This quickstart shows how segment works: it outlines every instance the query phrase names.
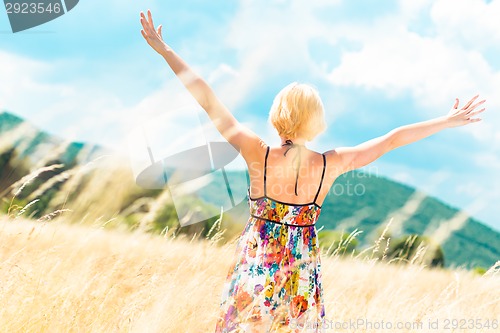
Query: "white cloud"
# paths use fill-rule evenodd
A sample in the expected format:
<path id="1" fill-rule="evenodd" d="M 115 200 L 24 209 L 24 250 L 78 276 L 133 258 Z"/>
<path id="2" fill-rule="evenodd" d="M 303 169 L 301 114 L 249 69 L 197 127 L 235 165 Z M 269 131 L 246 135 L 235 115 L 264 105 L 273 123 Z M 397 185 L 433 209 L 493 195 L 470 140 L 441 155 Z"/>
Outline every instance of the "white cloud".
<path id="1" fill-rule="evenodd" d="M 339 66 L 332 71 L 330 77 L 332 84 L 344 86 L 355 86 L 378 90 L 388 96 L 399 96 L 409 93 L 413 98 L 416 105 L 421 107 L 423 117 L 427 118 L 439 115 L 444 115 L 451 106 L 454 97 L 460 97 L 462 105 L 470 97 L 477 93 L 487 100 L 487 112 L 480 116 L 484 122 L 460 128 L 464 135 L 470 135 L 472 140 L 476 140 L 477 151 L 474 158 L 478 168 L 468 173 L 452 172 L 452 178 L 458 182 L 448 182 L 447 186 L 456 187 L 456 191 L 432 191 L 442 198 L 460 207 L 466 207 L 469 201 L 482 201 L 484 208 L 473 213 L 491 222 L 496 215 L 493 203 L 500 195 L 500 184 L 496 181 L 500 163 L 498 158 L 500 151 L 500 115 L 497 111 L 500 107 L 500 101 L 497 96 L 500 89 L 500 69 L 489 63 L 484 52 L 488 50 L 499 51 L 500 31 L 497 24 L 500 13 L 500 0 L 493 1 L 488 4 L 478 0 L 442 0 L 433 2 L 419 2 L 401 1 L 400 11 L 371 26 L 356 25 L 353 30 L 345 29 L 346 38 L 361 41 L 363 46 L 359 51 L 352 51 L 344 53 Z M 426 21 L 435 28 L 434 33 L 421 35 L 409 28 L 411 24 L 419 15 L 429 16 Z M 471 154 L 465 149 L 463 154 Z M 423 184 L 415 184 L 421 188 Z M 416 11 L 411 10 L 417 5 Z"/>
<path id="2" fill-rule="evenodd" d="M 468 48 L 461 44 L 451 42 L 446 38 L 446 34 L 456 33 L 456 30 L 450 31 L 442 31 L 442 26 L 438 35 L 430 37 L 423 36 L 409 30 L 410 21 L 405 21 L 396 13 L 393 17 L 389 17 L 375 26 L 364 26 L 364 33 L 360 35 L 357 31 L 351 34 L 350 38 L 362 40 L 363 46 L 360 51 L 347 52 L 343 55 L 341 63 L 330 75 L 332 82 L 337 85 L 362 86 L 371 89 L 379 89 L 390 95 L 398 95 L 408 91 L 412 93 L 417 103 L 422 105 L 442 108 L 447 107 L 453 102 L 453 97 L 457 96 L 466 98 L 478 91 L 486 95 L 492 95 L 500 85 L 500 74 L 492 68 L 476 48 Z M 479 22 L 474 29 L 478 29 Z"/>
<path id="3" fill-rule="evenodd" d="M 415 2 L 401 1 L 400 11 L 379 21 L 375 25 L 367 26 L 356 25 L 352 30 L 348 28 L 344 29 L 347 38 L 360 41 L 363 45 L 360 51 L 345 52 L 339 66 L 332 71 L 329 78 L 334 85 L 364 87 L 368 89 L 378 89 L 388 96 L 401 95 L 409 92 L 413 97 L 417 105 L 421 106 L 426 117 L 440 115 L 444 115 L 451 106 L 455 97 L 459 97 L 462 103 L 477 93 L 488 100 L 487 107 L 492 110 L 500 106 L 500 101 L 495 97 L 500 88 L 500 71 L 490 65 L 482 52 L 485 46 L 498 45 L 500 33 L 497 27 L 497 19 L 500 15 L 500 1 L 493 1 L 489 4 L 476 0 L 462 0 L 458 1 L 442 0 L 434 2 L 427 8 L 428 2 Z M 423 36 L 410 30 L 410 26 L 416 15 L 411 10 L 417 5 L 417 13 L 424 9 L 430 11 L 419 14 L 428 17 L 429 24 L 436 26 L 436 33 L 431 36 Z M 468 126 L 465 130 L 484 142 L 495 140 L 500 133 L 496 128 L 481 126 Z M 485 115 L 489 122 L 500 122 L 500 115 L 497 113 Z"/>
<path id="4" fill-rule="evenodd" d="M 390 97 L 399 96 L 410 93 L 417 105 L 422 107 L 423 116 L 428 117 L 446 114 L 457 96 L 463 101 L 479 92 L 481 96 L 488 99 L 488 108 L 493 109 L 500 106 L 500 102 L 494 98 L 500 87 L 500 72 L 492 68 L 475 42 L 481 35 L 481 41 L 486 41 L 496 19 L 500 1 L 494 1 L 488 4 L 478 0 L 468 1 L 464 0 L 418 1 L 400 0 L 397 11 L 377 18 L 368 24 L 350 22 L 348 17 L 344 20 L 330 22 L 319 18 L 318 14 L 326 3 L 311 2 L 297 0 L 284 2 L 242 1 L 239 9 L 229 26 L 227 45 L 238 52 L 238 64 L 231 69 L 234 79 L 227 81 L 227 96 L 234 96 L 237 91 L 241 101 L 247 99 L 253 90 L 268 83 L 274 75 L 283 77 L 304 74 L 316 81 L 329 80 L 333 92 L 337 86 L 360 87 L 379 90 Z M 314 62 L 308 52 L 310 42 L 314 39 L 321 40 L 326 44 L 340 47 L 341 40 L 360 43 L 360 50 L 343 51 L 340 65 L 330 73 L 324 72 L 325 64 Z M 491 142 L 499 133 L 492 128 L 486 128 L 481 124 L 467 127 L 465 131 L 473 134 L 479 140 Z M 436 33 L 431 36 L 424 36 L 414 32 L 410 25 L 423 17 L 431 25 L 436 25 Z M 468 37 L 469 45 L 457 41 L 458 36 L 475 31 L 473 37 Z M 347 103 L 340 103 L 335 110 L 336 116 L 347 109 Z M 490 121 L 500 121 L 500 115 L 487 115 Z M 488 11 L 486 19 L 478 15 Z M 340 1 L 332 4 L 341 7 Z"/>
<path id="5" fill-rule="evenodd" d="M 491 170 L 492 171 L 496 170 L 500 170 L 500 156 L 489 151 L 486 150 L 482 152 L 476 152 L 473 156 L 475 162 L 478 168 L 486 168 Z M 497 178 L 499 177 L 494 177 Z"/>
<path id="6" fill-rule="evenodd" d="M 261 1 L 241 1 L 238 9 L 227 27 L 228 34 L 224 45 L 237 53 L 237 61 L 233 66 L 222 65 L 216 70 L 217 76 L 215 86 L 217 91 L 230 108 L 235 110 L 239 119 L 245 117 L 253 122 L 253 118 L 246 115 L 240 115 L 237 111 L 241 103 L 252 99 L 252 94 L 273 90 L 277 93 L 287 83 L 286 78 L 292 81 L 303 81 L 314 84 L 318 82 L 326 84 L 325 63 L 318 63 L 313 60 L 310 53 L 310 41 L 316 37 L 334 46 L 343 33 L 332 28 L 333 23 L 318 19 L 317 14 L 324 6 L 338 6 L 342 2 L 325 0 L 312 2 L 299 0 L 269 2 Z M 328 89 L 326 94 L 322 94 L 326 108 L 327 120 L 332 121 L 349 108 L 345 96 L 340 96 L 335 89 Z M 252 127 L 264 140 L 270 143 L 278 140 L 275 131 L 270 125 Z M 312 149 L 323 145 L 331 149 L 331 143 L 325 144 L 321 141 L 326 137 L 321 135 L 317 141 L 311 144 Z M 262 123 L 266 110 L 256 110 L 261 116 L 255 116 L 255 121 Z"/>
<path id="7" fill-rule="evenodd" d="M 61 83 L 46 79 L 62 71 L 63 72 L 69 68 L 70 64 L 63 62 L 45 62 L 2 51 L 0 51 L 0 108 L 16 113 L 32 122 L 36 125 L 57 135 L 69 139 L 86 139 L 93 142 L 91 133 L 105 135 L 109 132 L 109 128 L 115 120 L 110 119 L 107 115 L 115 110 L 122 108 L 122 104 L 118 96 L 109 93 L 100 86 L 85 85 L 77 80 Z"/>
<path id="8" fill-rule="evenodd" d="M 496 0 L 487 3 L 482 0 L 439 0 L 434 3 L 431 12 L 431 16 L 438 31 L 441 36 L 452 41 L 465 41 L 469 46 L 485 48 L 490 47 L 497 47 L 500 40 L 500 31 L 498 28 L 498 18 L 500 15 L 500 1 Z"/>
<path id="9" fill-rule="evenodd" d="M 174 76 L 161 86 L 152 88 L 150 92 L 141 98 L 136 89 L 140 89 L 150 77 L 138 78 L 132 75 L 116 75 L 116 84 L 110 85 L 106 72 L 90 80 L 81 76 L 67 77 L 60 83 L 51 79 L 58 73 L 74 70 L 75 63 L 69 61 L 57 62 L 45 62 L 6 52 L 0 50 L 0 110 L 7 110 L 21 116 L 40 128 L 65 139 L 83 141 L 102 144 L 112 148 L 125 149 L 125 134 L 141 120 L 157 117 L 170 111 L 175 112 L 180 108 L 192 105 L 192 99 Z M 127 104 L 125 96 L 118 86 L 128 86 L 125 93 L 138 95 L 137 102 L 133 99 Z M 116 68 L 110 70 L 116 72 Z"/>
<path id="10" fill-rule="evenodd" d="M 69 94 L 72 91 L 67 86 L 60 84 L 51 84 L 43 82 L 41 77 L 53 72 L 53 66 L 47 63 L 16 55 L 0 51 L 0 107 L 4 108 L 25 110 L 33 106 L 38 102 L 45 103 L 50 103 L 55 101 L 62 96 Z"/>
<path id="11" fill-rule="evenodd" d="M 399 182 L 408 184 L 409 183 L 416 183 L 416 181 L 415 179 L 410 173 L 401 171 L 392 175 L 392 179 Z"/>

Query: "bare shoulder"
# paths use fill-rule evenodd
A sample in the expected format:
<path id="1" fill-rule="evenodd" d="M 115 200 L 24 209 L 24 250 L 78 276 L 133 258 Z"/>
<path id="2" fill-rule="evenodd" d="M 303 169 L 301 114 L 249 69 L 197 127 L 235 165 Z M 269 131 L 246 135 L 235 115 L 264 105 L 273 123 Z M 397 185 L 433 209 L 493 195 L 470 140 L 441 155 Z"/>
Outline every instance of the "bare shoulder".
<path id="1" fill-rule="evenodd" d="M 323 153 L 325 155 L 327 162 L 328 165 L 339 165 L 342 161 L 342 157 L 341 152 L 342 154 L 341 148 L 337 148 L 335 149 L 329 150 Z"/>
<path id="2" fill-rule="evenodd" d="M 328 173 L 331 177 L 335 178 L 339 175 L 345 172 L 346 170 L 345 160 L 343 158 L 343 148 L 334 148 L 336 149 L 329 150 L 323 153 L 325 155 L 327 164 Z"/>
<path id="3" fill-rule="evenodd" d="M 241 151 L 243 157 L 249 166 L 253 163 L 260 163 L 264 161 L 265 155 L 268 145 L 260 138 L 256 137 L 251 143 L 249 142 L 246 144 L 250 146 L 249 148 L 247 145 L 247 149 Z"/>

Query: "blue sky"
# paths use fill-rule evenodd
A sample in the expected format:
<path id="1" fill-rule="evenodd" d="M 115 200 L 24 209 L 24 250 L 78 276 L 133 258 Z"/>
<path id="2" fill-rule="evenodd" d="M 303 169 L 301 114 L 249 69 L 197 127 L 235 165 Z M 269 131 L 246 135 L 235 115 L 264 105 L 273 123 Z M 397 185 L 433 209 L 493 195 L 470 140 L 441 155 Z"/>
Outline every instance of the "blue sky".
<path id="1" fill-rule="evenodd" d="M 389 153 L 373 164 L 369 171 L 413 185 L 465 211 L 500 231 L 500 178 L 500 124 L 498 92 L 500 88 L 500 33 L 496 23 L 500 13 L 500 1 L 465 0 L 409 1 L 286 0 L 142 1 L 112 0 L 103 2 L 81 1 L 75 9 L 58 19 L 25 32 L 12 34 L 5 11 L 0 11 L 0 108 L 19 114 L 45 130 L 69 139 L 96 142 L 128 152 L 127 139 L 140 122 L 151 122 L 164 128 L 178 127 L 175 118 L 183 107 L 192 108 L 193 103 L 160 57 L 149 48 L 140 34 L 139 11 L 151 8 L 156 24 L 163 23 L 165 40 L 210 83 L 236 116 L 271 144 L 280 142 L 266 119 L 274 95 L 285 85 L 292 81 L 308 82 L 316 86 L 324 100 L 329 127 L 328 131 L 308 146 L 321 151 L 358 144 L 401 125 L 445 115 L 457 96 L 463 101 L 478 93 L 489 101 L 482 122 L 461 128 L 448 129 L 432 137 Z M 155 139 L 159 155 L 168 152 L 169 146 Z M 188 118 L 178 121 L 189 127 Z"/>

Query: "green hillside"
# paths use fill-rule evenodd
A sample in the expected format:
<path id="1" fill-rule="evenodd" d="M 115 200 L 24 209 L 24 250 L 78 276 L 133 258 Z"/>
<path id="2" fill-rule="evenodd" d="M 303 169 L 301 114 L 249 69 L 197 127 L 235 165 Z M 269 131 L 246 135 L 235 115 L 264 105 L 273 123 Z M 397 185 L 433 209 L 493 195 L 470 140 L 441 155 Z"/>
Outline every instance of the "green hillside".
<path id="1" fill-rule="evenodd" d="M 354 215 L 365 207 L 372 208 L 367 216 L 362 216 L 357 225 L 349 227 L 346 231 L 350 232 L 356 228 L 364 231 L 359 237 L 363 242 L 373 231 L 377 237 L 377 231 L 384 227 L 383 223 L 392 217 L 394 223 L 401 223 L 401 234 L 422 234 L 427 230 L 427 234 L 432 237 L 434 231 L 439 227 L 445 225 L 451 219 L 456 216 L 459 210 L 437 199 L 421 193 L 417 194 L 416 189 L 385 178 L 372 175 L 365 177 L 359 172 L 353 172 L 338 178 L 334 185 L 345 184 L 349 182 L 365 189 L 365 194 L 354 196 L 330 194 L 325 200 L 322 211 L 322 215 L 319 222 L 328 229 L 335 229 L 341 221 Z M 446 265 L 490 266 L 500 259 L 500 233 L 486 226 L 470 216 L 465 219 L 463 225 L 456 230 L 450 230 L 450 235 L 441 243 L 445 256 Z M 407 215 L 397 213 L 399 209 L 405 205 L 411 197 L 416 197 L 419 204 L 415 211 Z"/>
<path id="2" fill-rule="evenodd" d="M 23 119 L 15 115 L 5 111 L 1 112 L 0 113 L 0 134 L 14 128 L 20 124 L 23 123 Z"/>
<path id="3" fill-rule="evenodd" d="M 106 221 L 107 226 L 127 226 L 132 229 L 141 227 L 154 232 L 161 232 L 166 228 L 175 232 L 206 234 L 214 223 L 214 219 L 185 227 L 180 227 L 172 197 L 164 196 L 162 190 L 145 190 L 135 184 L 128 162 L 121 156 L 111 163 L 85 165 L 102 155 L 111 156 L 116 154 L 99 146 L 82 143 L 68 142 L 40 130 L 13 114 L 2 112 L 0 116 L 0 195 L 0 209 L 5 213 L 15 214 L 40 218 L 57 211 L 70 209 L 71 213 L 64 213 L 67 221 Z M 500 234 L 471 217 L 463 216 L 458 209 L 417 191 L 413 188 L 385 178 L 356 171 L 345 174 L 338 178 L 324 202 L 318 228 L 348 232 L 358 229 L 363 232 L 357 236 L 359 250 L 374 243 L 391 218 L 393 220 L 388 234 L 393 241 L 411 234 L 422 234 L 439 242 L 444 253 L 446 266 L 489 267 L 500 259 Z M 232 193 L 240 199 L 236 207 L 224 213 L 224 220 L 227 238 L 237 235 L 248 218 L 248 208 L 245 198 L 247 187 L 245 171 L 232 171 L 227 174 Z M 226 188 L 222 188 L 224 182 L 213 182 L 200 191 L 199 198 L 185 197 L 184 204 L 204 212 L 219 212 L 221 203 L 228 201 Z M 61 164 L 65 166 L 37 176 L 13 201 L 11 185 L 38 167 L 41 158 L 44 166 Z"/>
<path id="4" fill-rule="evenodd" d="M 341 229 L 349 233 L 356 229 L 363 231 L 358 237 L 361 246 L 374 243 L 392 216 L 392 226 L 400 224 L 399 230 L 389 232 L 392 238 L 413 234 L 426 234 L 432 238 L 434 231 L 440 226 L 446 230 L 447 221 L 456 216 L 459 210 L 435 198 L 416 191 L 416 189 L 389 179 L 357 171 L 353 171 L 340 176 L 332 187 L 322 206 L 322 211 L 318 222 L 318 228 L 322 227 L 327 230 L 337 230 Z M 500 259 L 500 233 L 492 229 L 473 218 L 464 218 L 464 224 L 456 230 L 449 230 L 449 235 L 440 245 L 445 253 L 445 266 L 489 267 Z M 236 193 L 246 193 L 247 184 L 243 172 L 232 171 L 228 173 L 232 191 Z M 209 190 L 204 191 L 205 195 L 204 199 L 210 202 L 221 202 L 226 194 L 226 190 L 213 184 Z M 411 214 L 399 211 L 413 197 L 418 202 L 417 207 Z M 248 216 L 242 210 L 241 206 L 247 205 L 243 202 L 233 214 L 239 216 L 242 223 Z"/>

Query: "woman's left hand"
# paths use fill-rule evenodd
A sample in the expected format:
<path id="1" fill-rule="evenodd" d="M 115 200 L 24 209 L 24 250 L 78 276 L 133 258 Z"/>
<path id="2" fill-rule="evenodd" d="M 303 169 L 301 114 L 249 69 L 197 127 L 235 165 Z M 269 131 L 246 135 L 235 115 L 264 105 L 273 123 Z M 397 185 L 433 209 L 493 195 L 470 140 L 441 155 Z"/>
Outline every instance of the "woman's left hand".
<path id="1" fill-rule="evenodd" d="M 168 48 L 166 44 L 163 40 L 162 33 L 162 25 L 159 25 L 158 28 L 155 28 L 154 25 L 151 12 L 149 9 L 147 13 L 148 17 L 147 18 L 143 12 L 140 13 L 140 21 L 143 28 L 141 32 L 144 38 L 151 47 L 157 52 L 161 55 Z"/>
<path id="2" fill-rule="evenodd" d="M 459 100 L 457 97 L 454 105 L 446 117 L 449 127 L 453 127 L 462 126 L 471 123 L 477 122 L 481 120 L 481 118 L 475 118 L 473 117 L 486 110 L 485 108 L 479 109 L 481 110 L 474 111 L 477 107 L 483 104 L 487 100 L 483 100 L 474 104 L 473 104 L 480 95 L 476 95 L 466 104 L 462 108 L 458 109 L 459 104 Z"/>

